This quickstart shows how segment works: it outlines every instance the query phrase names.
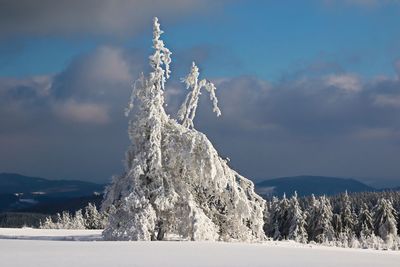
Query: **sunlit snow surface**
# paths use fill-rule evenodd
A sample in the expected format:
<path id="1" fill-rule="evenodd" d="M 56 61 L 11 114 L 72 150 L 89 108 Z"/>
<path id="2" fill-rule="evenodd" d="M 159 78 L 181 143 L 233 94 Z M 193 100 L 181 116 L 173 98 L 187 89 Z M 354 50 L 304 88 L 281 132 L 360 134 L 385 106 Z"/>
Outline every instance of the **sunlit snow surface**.
<path id="1" fill-rule="evenodd" d="M 58 267 L 83 266 L 87 267 L 148 266 L 160 267 L 177 266 L 187 267 L 194 266 L 222 266 L 226 267 L 245 266 L 251 267 L 264 266 L 295 267 L 299 266 L 310 267 L 323 267 L 327 266 L 338 267 L 358 266 L 362 267 L 391 266 L 400 266 L 400 252 L 394 251 L 380 251 L 356 249 L 346 249 L 317 246 L 303 245 L 290 242 L 268 242 L 256 244 L 241 243 L 203 242 L 176 242 L 172 241 L 150 242 L 120 242 L 101 241 L 101 230 L 59 230 L 25 229 L 0 229 L 0 267 L 22 266 Z"/>

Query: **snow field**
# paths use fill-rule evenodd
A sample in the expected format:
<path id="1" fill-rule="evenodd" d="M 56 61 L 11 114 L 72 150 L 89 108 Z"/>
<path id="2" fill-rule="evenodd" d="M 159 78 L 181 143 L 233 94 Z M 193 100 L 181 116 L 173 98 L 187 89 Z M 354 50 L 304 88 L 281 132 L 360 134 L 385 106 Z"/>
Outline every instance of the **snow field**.
<path id="1" fill-rule="evenodd" d="M 22 267 L 29 266 L 52 267 L 69 267 L 73 266 L 102 267 L 122 267 L 126 266 L 133 267 L 170 267 L 208 266 L 251 267 L 265 266 L 284 267 L 336 267 L 340 266 L 347 267 L 357 266 L 364 267 L 372 267 L 399 266 L 400 260 L 400 252 L 392 251 L 382 251 L 355 249 L 348 249 L 307 245 L 292 242 L 272 241 L 261 243 L 192 242 L 172 242 L 165 241 L 147 242 L 101 241 L 101 230 L 54 230 L 32 229 L 0 229 L 0 267 Z"/>

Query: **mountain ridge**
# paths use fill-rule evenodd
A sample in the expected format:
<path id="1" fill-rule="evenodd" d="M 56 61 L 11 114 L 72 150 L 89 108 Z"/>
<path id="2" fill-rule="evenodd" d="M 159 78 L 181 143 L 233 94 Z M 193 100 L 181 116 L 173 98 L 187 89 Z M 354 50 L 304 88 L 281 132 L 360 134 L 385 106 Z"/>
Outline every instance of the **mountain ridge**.
<path id="1" fill-rule="evenodd" d="M 379 191 L 379 189 L 369 186 L 353 178 L 345 178 L 324 176 L 306 175 L 299 175 L 301 176 L 280 177 L 262 181 L 255 184 L 256 190 L 258 193 L 264 197 L 281 196 L 285 194 L 289 196 L 294 194 L 295 190 L 299 196 L 305 196 L 313 194 L 316 195 L 333 195 L 341 193 L 345 191 L 351 192 L 374 191 Z"/>
<path id="2" fill-rule="evenodd" d="M 89 182 L 77 180 L 54 180 L 37 177 L 27 176 L 15 173 L 10 173 L 4 172 L 0 174 L 0 194 L 15 194 L 19 193 L 26 194 L 44 194 L 49 195 L 53 194 L 71 196 L 81 196 L 91 194 L 95 192 L 103 192 L 105 185 Z"/>

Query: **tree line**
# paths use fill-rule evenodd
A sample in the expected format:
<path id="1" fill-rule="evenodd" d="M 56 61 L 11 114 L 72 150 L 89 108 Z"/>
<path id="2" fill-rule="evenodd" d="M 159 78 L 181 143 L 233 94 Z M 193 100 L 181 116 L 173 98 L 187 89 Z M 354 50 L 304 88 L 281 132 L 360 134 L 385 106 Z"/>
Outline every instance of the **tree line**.
<path id="1" fill-rule="evenodd" d="M 67 211 L 63 211 L 62 214 L 58 213 L 54 216 L 49 216 L 44 219 L 42 222 L 41 220 L 39 228 L 44 229 L 104 229 L 108 220 L 108 216 L 107 212 L 102 212 L 97 210 L 96 205 L 89 203 L 88 204 L 83 211 L 80 209 L 76 211 L 73 215 Z"/>
<path id="2" fill-rule="evenodd" d="M 288 199 L 285 195 L 281 198 L 274 197 L 267 200 L 264 229 L 267 236 L 274 240 L 292 240 L 303 243 L 319 243 L 333 246 L 384 249 L 400 249 L 400 239 L 398 232 L 400 221 L 398 215 L 400 211 L 400 192 L 388 191 L 386 192 L 367 192 L 350 194 L 346 192 L 332 197 L 322 196 L 318 197 L 312 196 L 299 198 L 296 193 Z"/>

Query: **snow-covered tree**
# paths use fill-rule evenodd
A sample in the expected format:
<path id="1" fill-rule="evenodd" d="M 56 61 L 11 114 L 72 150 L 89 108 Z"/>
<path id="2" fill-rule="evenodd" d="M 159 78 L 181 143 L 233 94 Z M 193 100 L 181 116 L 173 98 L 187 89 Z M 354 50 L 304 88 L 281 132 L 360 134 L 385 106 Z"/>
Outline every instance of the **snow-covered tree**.
<path id="1" fill-rule="evenodd" d="M 312 240 L 314 240 L 321 243 L 333 241 L 334 239 L 334 231 L 332 225 L 332 220 L 333 214 L 331 205 L 329 199 L 325 196 L 321 196 L 319 200 L 320 205 L 315 215 L 314 222 L 314 226 Z"/>
<path id="2" fill-rule="evenodd" d="M 308 205 L 307 224 L 307 231 L 309 239 L 310 240 L 314 240 L 315 235 L 315 231 L 317 222 L 317 216 L 319 212 L 320 203 L 318 199 L 316 199 L 314 194 L 312 194 L 311 197 L 310 201 Z"/>
<path id="3" fill-rule="evenodd" d="M 105 225 L 105 220 L 104 215 L 97 210 L 96 205 L 92 204 L 93 203 L 88 203 L 88 204 L 85 208 L 84 215 L 85 223 L 85 227 L 88 229 L 103 229 Z"/>
<path id="4" fill-rule="evenodd" d="M 373 219 L 368 207 L 364 202 L 359 212 L 357 230 L 357 235 L 362 236 L 366 238 L 372 235 L 374 230 Z"/>
<path id="5" fill-rule="evenodd" d="M 162 32 L 156 17 L 153 28 L 153 44 L 154 52 L 150 57 L 151 72 L 148 76 L 142 75 L 135 84 L 126 114 L 129 115 L 135 106 L 136 113 L 131 116 L 128 133 L 132 143 L 126 154 L 126 171 L 121 175 L 113 178 L 112 184 L 107 188 L 102 210 L 111 208 L 108 223 L 103 233 L 105 238 L 111 240 L 165 240 L 170 235 L 178 236 L 182 239 L 197 240 L 237 240 L 248 241 L 264 239 L 263 224 L 263 213 L 265 209 L 265 201 L 254 192 L 254 184 L 249 180 L 241 176 L 227 165 L 227 161 L 220 157 L 207 137 L 193 128 L 193 121 L 197 105 L 198 96 L 202 87 L 209 91 L 214 105 L 214 111 L 219 114 L 214 86 L 208 81 L 198 81 L 198 68 L 194 65 L 190 74 L 185 80 L 186 85 L 191 89 L 180 111 L 183 125 L 172 119 L 167 115 L 163 107 L 165 82 L 169 77 L 170 71 L 171 53 L 160 38 Z"/>
<path id="6" fill-rule="evenodd" d="M 70 229 L 72 224 L 72 219 L 70 213 L 67 211 L 63 211 L 61 217 L 61 219 L 57 221 L 58 227 L 60 229 Z"/>
<path id="7" fill-rule="evenodd" d="M 394 233 L 397 218 L 397 226 L 400 220 L 397 215 L 400 211 L 400 191 L 383 191 L 381 192 L 365 192 L 337 195 L 329 197 L 321 197 L 318 199 L 313 195 L 309 197 L 298 198 L 299 205 L 302 209 L 307 219 L 307 232 L 310 242 L 315 242 L 338 246 L 342 247 L 384 249 L 391 249 L 395 250 L 400 249 L 400 237 Z M 293 216 L 292 207 L 296 206 L 293 201 L 296 198 L 291 198 L 289 207 L 288 216 L 282 216 L 281 204 L 287 202 L 285 195 L 283 199 L 273 198 L 266 203 L 267 211 L 265 214 L 265 233 L 270 237 L 274 237 L 278 239 L 286 239 L 283 225 L 288 221 L 292 222 Z M 354 230 L 349 230 L 349 227 L 343 228 L 342 221 L 343 214 L 349 214 L 351 209 L 353 218 L 357 218 Z M 354 214 L 353 210 L 358 210 L 358 217 Z M 376 213 L 371 212 L 371 205 L 376 207 L 372 210 Z M 290 233 L 288 239 L 292 239 Z M 332 217 L 331 221 L 328 217 Z"/>
<path id="8" fill-rule="evenodd" d="M 304 214 L 299 204 L 297 196 L 297 195 L 296 191 L 295 193 L 290 200 L 289 214 L 290 220 L 290 226 L 289 228 L 288 239 L 294 240 L 298 242 L 305 243 L 307 243 L 308 239 L 308 237 L 306 227 L 306 219 Z"/>
<path id="9" fill-rule="evenodd" d="M 278 209 L 279 201 L 277 197 L 273 196 L 271 200 L 272 201 L 267 202 L 264 213 L 264 231 L 267 236 L 272 237 L 274 236 L 275 228 L 275 220 L 276 210 Z"/>
<path id="10" fill-rule="evenodd" d="M 352 209 L 350 200 L 347 191 L 345 191 L 341 198 L 341 212 L 340 210 L 342 227 L 344 232 L 353 232 L 354 229 L 356 224 L 356 217 Z"/>
<path id="11" fill-rule="evenodd" d="M 82 211 L 81 209 L 80 209 L 76 211 L 74 215 L 71 219 L 70 225 L 69 225 L 68 229 L 85 229 L 85 220 L 83 216 Z"/>
<path id="12" fill-rule="evenodd" d="M 374 223 L 374 228 L 375 234 L 379 236 L 390 246 L 396 238 L 397 234 L 397 225 L 396 218 L 397 214 L 393 207 L 391 202 L 389 200 L 382 198 L 378 202 L 374 209 L 374 217 L 373 215 Z"/>
<path id="13" fill-rule="evenodd" d="M 44 222 L 40 222 L 40 224 L 39 228 L 42 229 L 55 229 L 55 225 L 51 217 L 52 216 L 48 216 L 46 217 Z"/>
<path id="14" fill-rule="evenodd" d="M 289 234 L 290 222 L 291 224 L 289 210 L 290 207 L 290 203 L 285 194 L 284 194 L 283 198 L 279 201 L 279 203 L 275 209 L 273 216 L 273 222 L 274 220 L 273 227 L 274 230 L 273 237 L 276 240 L 287 239 Z"/>

